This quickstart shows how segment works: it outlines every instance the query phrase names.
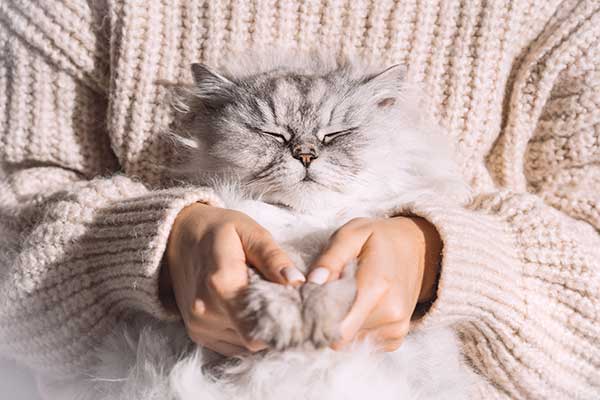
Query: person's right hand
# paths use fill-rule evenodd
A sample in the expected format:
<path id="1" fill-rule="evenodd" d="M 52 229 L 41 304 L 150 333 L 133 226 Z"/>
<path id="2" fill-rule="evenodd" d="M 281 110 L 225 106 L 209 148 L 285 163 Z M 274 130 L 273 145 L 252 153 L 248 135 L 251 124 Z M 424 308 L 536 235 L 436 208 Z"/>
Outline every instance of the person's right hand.
<path id="1" fill-rule="evenodd" d="M 248 283 L 247 265 L 251 265 L 270 281 L 283 284 L 300 285 L 306 278 L 295 268 L 286 254 L 274 241 L 271 234 L 244 213 L 196 203 L 185 208 L 178 214 L 171 231 L 166 250 L 166 264 L 161 272 L 161 293 L 172 292 L 190 338 L 196 343 L 228 356 L 251 351 L 258 351 L 266 347 L 263 343 L 254 342 L 245 337 L 235 316 L 236 296 Z"/>

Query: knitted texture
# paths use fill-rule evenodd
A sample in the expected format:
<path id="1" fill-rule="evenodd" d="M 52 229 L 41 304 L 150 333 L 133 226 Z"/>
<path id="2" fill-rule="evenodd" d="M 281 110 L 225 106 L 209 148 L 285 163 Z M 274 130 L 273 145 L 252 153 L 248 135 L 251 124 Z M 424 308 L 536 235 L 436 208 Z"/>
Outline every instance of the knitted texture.
<path id="1" fill-rule="evenodd" d="M 428 96 L 431 112 L 455 143 L 462 171 L 476 193 L 474 201 L 466 208 L 426 203 L 404 211 L 423 216 L 436 226 L 444 242 L 441 274 L 436 302 L 413 329 L 450 325 L 458 332 L 473 370 L 480 375 L 473 398 L 555 398 L 596 399 L 600 397 L 600 42 L 600 3 L 594 0 L 563 1 L 405 0 L 209 0 L 24 2 L 7 0 L 0 2 L 0 157 L 9 171 L 0 189 L 0 233 L 7 235 L 0 248 L 0 350 L 39 370 L 70 373 L 94 361 L 94 348 L 119 317 L 140 310 L 161 318 L 173 318 L 158 302 L 157 276 L 171 225 L 180 208 L 197 201 L 221 204 L 207 188 L 167 188 L 162 166 L 169 163 L 169 148 L 158 139 L 171 120 L 162 82 L 190 82 L 189 64 L 200 61 L 217 67 L 225 53 L 252 46 L 310 48 L 316 44 L 337 51 L 361 51 L 365 57 L 381 64 L 406 63 L 409 81 L 421 83 Z"/>

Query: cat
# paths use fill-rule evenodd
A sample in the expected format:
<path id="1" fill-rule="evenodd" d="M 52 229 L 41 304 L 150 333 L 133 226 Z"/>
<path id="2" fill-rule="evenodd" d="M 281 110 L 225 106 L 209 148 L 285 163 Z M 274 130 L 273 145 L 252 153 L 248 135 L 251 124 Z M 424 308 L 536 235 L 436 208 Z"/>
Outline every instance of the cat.
<path id="1" fill-rule="evenodd" d="M 405 68 L 399 64 L 377 69 L 350 57 L 334 57 L 316 53 L 301 57 L 288 57 L 280 53 L 270 57 L 242 57 L 228 64 L 228 69 L 217 71 L 201 64 L 192 64 L 194 86 L 178 99 L 179 121 L 172 132 L 183 156 L 176 171 L 185 182 L 213 186 L 228 207 L 246 213 L 267 229 L 293 260 L 296 268 L 305 273 L 337 228 L 357 217 L 386 217 L 414 202 L 453 198 L 460 202 L 468 198 L 468 190 L 452 157 L 451 149 L 438 129 L 429 123 L 414 92 L 405 82 Z M 268 282 L 250 268 L 250 285 L 240 297 L 239 319 L 247 330 L 246 336 L 267 343 L 270 348 L 280 351 L 299 346 L 325 347 L 340 338 L 339 324 L 352 305 L 355 294 L 355 263 L 349 263 L 340 279 L 321 286 L 308 282 L 298 288 Z"/>
<path id="2" fill-rule="evenodd" d="M 216 70 L 204 65 L 193 65 L 194 84 L 175 87 L 170 104 L 176 112 L 169 136 L 179 156 L 171 171 L 182 184 L 209 185 L 219 194 L 226 207 L 245 212 L 266 228 L 291 257 L 297 267 L 304 273 L 337 228 L 355 217 L 390 217 L 408 209 L 412 202 L 468 201 L 469 191 L 452 159 L 452 150 L 441 131 L 428 121 L 422 99 L 406 80 L 403 66 L 373 67 L 354 57 L 338 57 L 321 53 L 301 53 L 278 51 L 266 54 L 253 51 L 222 60 L 223 69 Z M 41 392 L 47 400 L 145 400 L 152 399 L 205 400 L 363 400 L 375 394 L 379 400 L 466 399 L 472 382 L 469 370 L 465 367 L 455 335 L 450 329 L 429 329 L 409 334 L 400 349 L 391 353 L 377 352 L 370 342 L 354 343 L 349 351 L 334 351 L 325 347 L 339 336 L 339 323 L 352 303 L 355 293 L 354 274 L 356 265 L 352 262 L 340 280 L 321 286 L 305 284 L 299 290 L 268 282 L 250 268 L 250 287 L 239 296 L 243 307 L 239 315 L 251 336 L 269 343 L 268 351 L 226 359 L 190 342 L 181 323 L 165 323 L 141 315 L 115 328 L 99 349 L 99 364 L 67 380 L 39 377 Z"/>

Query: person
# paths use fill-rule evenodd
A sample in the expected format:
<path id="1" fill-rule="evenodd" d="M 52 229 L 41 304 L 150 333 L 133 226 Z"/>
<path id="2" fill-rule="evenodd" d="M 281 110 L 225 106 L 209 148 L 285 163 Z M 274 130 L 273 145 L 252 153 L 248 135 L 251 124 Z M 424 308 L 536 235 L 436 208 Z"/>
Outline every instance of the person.
<path id="1" fill-rule="evenodd" d="M 118 320 L 142 311 L 164 321 L 182 318 L 191 339 L 225 354 L 259 350 L 265 345 L 247 340 L 237 331 L 231 300 L 246 282 L 245 267 L 249 263 L 274 282 L 298 284 L 304 279 L 322 282 L 335 279 L 346 260 L 359 258 L 358 297 L 343 324 L 343 336 L 335 348 L 372 334 L 388 351 L 398 348 L 407 332 L 450 325 L 460 336 L 463 351 L 477 377 L 472 398 L 564 398 L 591 399 L 600 397 L 600 123 L 600 7 L 594 0 L 507 3 L 453 0 L 319 2 L 306 0 L 194 1 L 76 0 L 28 3 L 7 1 L 0 3 L 0 152 L 6 173 L 1 189 L 2 263 L 0 302 L 0 351 L 41 372 L 72 375 L 95 363 L 97 346 Z M 420 203 L 397 211 L 388 219 L 358 219 L 339 229 L 307 278 L 297 276 L 286 256 L 265 230 L 245 215 L 224 208 L 209 188 L 174 185 L 163 168 L 174 155 L 161 139 L 172 118 L 164 82 L 190 82 L 189 65 L 195 61 L 217 66 L 224 53 L 254 46 L 308 49 L 317 44 L 332 51 L 357 51 L 382 65 L 407 64 L 409 81 L 420 83 L 428 94 L 432 114 L 455 143 L 462 171 L 474 191 L 473 202 L 464 207 Z M 196 280 L 201 269 L 209 270 L 206 279 Z"/>

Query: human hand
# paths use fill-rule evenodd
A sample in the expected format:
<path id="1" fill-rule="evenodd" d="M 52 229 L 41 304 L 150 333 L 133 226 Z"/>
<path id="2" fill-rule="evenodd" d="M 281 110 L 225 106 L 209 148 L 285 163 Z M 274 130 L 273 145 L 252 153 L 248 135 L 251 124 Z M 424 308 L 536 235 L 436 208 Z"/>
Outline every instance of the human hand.
<path id="1" fill-rule="evenodd" d="M 394 351 L 400 346 L 409 329 L 410 321 L 417 303 L 429 300 L 434 296 L 434 290 L 442 244 L 438 234 L 433 226 L 422 218 L 396 217 L 387 219 L 357 218 L 342 226 L 332 237 L 327 247 L 314 263 L 308 276 L 309 281 L 321 284 L 333 280 L 338 279 L 345 265 L 353 259 L 357 259 L 358 267 L 356 275 L 357 293 L 353 306 L 341 324 L 341 339 L 331 346 L 335 349 L 339 349 L 356 339 L 360 340 L 368 337 L 386 351 Z"/>
<path id="2" fill-rule="evenodd" d="M 236 211 L 196 203 L 183 209 L 176 218 L 167 244 L 166 263 L 161 272 L 161 293 L 171 292 L 185 324 L 188 335 L 196 343 L 228 356 L 264 349 L 266 345 L 245 338 L 235 318 L 236 295 L 248 282 L 247 265 L 252 265 L 268 280 L 279 283 L 297 285 L 305 280 L 304 276 L 295 268 L 286 254 L 273 240 L 270 234 L 247 215 Z"/>

